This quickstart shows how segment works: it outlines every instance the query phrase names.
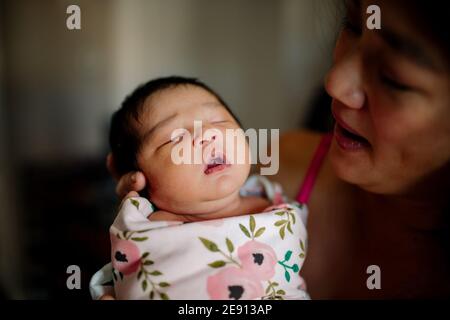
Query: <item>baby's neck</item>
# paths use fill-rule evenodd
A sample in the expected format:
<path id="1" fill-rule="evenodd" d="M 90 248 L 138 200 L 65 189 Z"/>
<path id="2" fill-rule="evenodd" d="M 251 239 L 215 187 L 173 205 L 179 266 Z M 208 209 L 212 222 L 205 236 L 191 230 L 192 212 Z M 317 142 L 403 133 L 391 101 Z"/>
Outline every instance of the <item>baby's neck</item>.
<path id="1" fill-rule="evenodd" d="M 156 221 L 162 220 L 177 221 L 189 222 L 204 221 L 229 217 L 250 214 L 261 212 L 271 204 L 270 201 L 264 198 L 251 196 L 247 197 L 243 197 L 238 193 L 234 194 L 218 208 L 209 212 L 197 214 L 176 214 L 161 210 L 150 215 L 149 220 Z"/>

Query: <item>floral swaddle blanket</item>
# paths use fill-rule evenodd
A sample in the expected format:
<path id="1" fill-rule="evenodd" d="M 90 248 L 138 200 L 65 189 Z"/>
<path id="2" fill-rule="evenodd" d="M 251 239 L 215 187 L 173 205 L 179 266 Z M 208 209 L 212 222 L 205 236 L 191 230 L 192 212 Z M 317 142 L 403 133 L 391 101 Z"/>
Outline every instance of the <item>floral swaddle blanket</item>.
<path id="1" fill-rule="evenodd" d="M 251 176 L 241 190 L 241 195 L 265 195 L 275 204 L 261 213 L 197 222 L 185 223 L 177 221 L 149 221 L 148 217 L 153 211 L 153 206 L 147 199 L 138 197 L 126 199 L 121 205 L 119 212 L 110 230 L 111 244 L 112 273 L 115 294 L 117 299 L 252 299 L 309 299 L 304 281 L 299 274 L 304 259 L 307 236 L 305 225 L 307 207 L 297 204 L 285 204 L 279 186 L 271 183 L 263 177 Z"/>

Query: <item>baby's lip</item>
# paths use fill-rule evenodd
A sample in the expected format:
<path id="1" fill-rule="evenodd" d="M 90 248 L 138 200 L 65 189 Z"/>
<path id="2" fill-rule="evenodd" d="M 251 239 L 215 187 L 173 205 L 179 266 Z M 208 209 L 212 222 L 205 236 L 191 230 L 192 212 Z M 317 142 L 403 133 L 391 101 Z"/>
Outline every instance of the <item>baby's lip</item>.
<path id="1" fill-rule="evenodd" d="M 214 154 L 216 155 L 210 157 L 207 161 L 204 167 L 204 172 L 205 174 L 209 174 L 214 172 L 222 170 L 231 165 L 226 161 L 226 156 L 223 154 Z"/>

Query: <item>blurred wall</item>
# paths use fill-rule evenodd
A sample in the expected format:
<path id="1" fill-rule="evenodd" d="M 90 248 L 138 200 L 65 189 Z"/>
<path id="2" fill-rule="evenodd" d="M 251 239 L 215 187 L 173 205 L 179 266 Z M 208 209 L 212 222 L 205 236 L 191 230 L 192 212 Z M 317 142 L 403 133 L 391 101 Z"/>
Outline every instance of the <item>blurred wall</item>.
<path id="1" fill-rule="evenodd" d="M 8 108 L 12 109 L 12 133 L 14 141 L 21 141 L 15 145 L 19 158 L 23 161 L 43 161 L 74 158 L 98 155 L 104 140 L 105 130 L 104 126 L 110 101 L 109 97 L 112 91 L 110 70 L 112 66 L 112 57 L 111 6 L 104 1 L 78 1 L 82 9 L 82 31 L 69 31 L 66 27 L 66 7 L 75 1 L 44 1 L 20 0 L 18 1 L 5 1 L 4 27 L 6 35 L 4 46 L 7 67 L 6 78 Z"/>
<path id="2" fill-rule="evenodd" d="M 13 133 L 14 141 L 22 141 L 17 146 L 17 152 L 23 160 L 40 161 L 101 155 L 105 152 L 106 134 L 110 114 L 136 85 L 154 77 L 176 74 L 199 77 L 218 91 L 233 108 L 246 127 L 287 129 L 297 127 L 301 121 L 315 88 L 320 86 L 324 74 L 330 63 L 330 56 L 336 24 L 333 18 L 335 0 L 245 0 L 121 0 L 47 1 L 18 0 L 5 2 L 6 56 L 9 71 L 6 76 L 10 109 L 14 108 Z M 65 25 L 66 7 L 74 2 L 81 7 L 82 31 L 68 31 Z"/>
<path id="3" fill-rule="evenodd" d="M 323 76 L 329 65 L 336 29 L 336 10 L 335 1 L 329 0 L 318 1 L 310 0 L 274 0 L 270 1 L 250 0 L 207 1 L 203 0 L 184 0 L 153 1 L 137 0 L 133 1 L 117 1 L 114 7 L 113 25 L 114 41 L 114 100 L 115 106 L 138 84 L 154 76 L 177 74 L 197 76 L 217 90 L 236 112 L 246 127 L 287 129 L 298 127 L 314 89 L 321 85 Z"/>
<path id="4" fill-rule="evenodd" d="M 20 238 L 20 230 L 18 229 L 19 219 L 14 201 L 15 197 L 14 169 L 14 159 L 11 155 L 10 148 L 9 131 L 7 126 L 8 120 L 8 114 L 5 102 L 5 67 L 3 50 L 0 50 L 0 202 L 1 206 L 0 215 L 0 296 L 5 295 L 12 298 L 18 298 L 23 296 L 22 288 L 21 277 L 16 271 L 20 269 L 22 254 Z M 4 48 L 4 29 L 0 23 L 0 48 Z M 0 3 L 0 22 L 3 17 L 2 7 Z"/>

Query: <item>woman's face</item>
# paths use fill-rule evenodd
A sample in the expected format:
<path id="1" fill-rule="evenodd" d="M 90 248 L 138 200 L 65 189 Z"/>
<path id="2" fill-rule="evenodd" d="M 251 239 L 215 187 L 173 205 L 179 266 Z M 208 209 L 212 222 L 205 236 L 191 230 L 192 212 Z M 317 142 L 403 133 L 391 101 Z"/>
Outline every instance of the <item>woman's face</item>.
<path id="1" fill-rule="evenodd" d="M 332 111 L 336 120 L 335 135 L 330 152 L 330 160 L 337 175 L 342 179 L 371 192 L 386 194 L 403 194 L 422 180 L 441 170 L 448 168 L 450 156 L 450 76 L 448 58 L 418 29 L 416 24 L 406 14 L 400 3 L 395 4 L 391 1 L 349 1 L 346 24 L 337 41 L 334 54 L 334 64 L 326 79 L 326 89 L 333 99 Z M 381 30 L 369 30 L 366 26 L 366 9 L 369 4 L 377 4 L 381 9 Z"/>

